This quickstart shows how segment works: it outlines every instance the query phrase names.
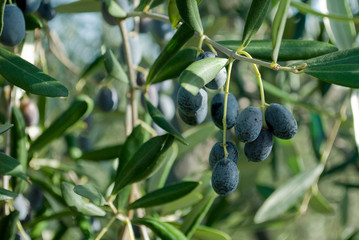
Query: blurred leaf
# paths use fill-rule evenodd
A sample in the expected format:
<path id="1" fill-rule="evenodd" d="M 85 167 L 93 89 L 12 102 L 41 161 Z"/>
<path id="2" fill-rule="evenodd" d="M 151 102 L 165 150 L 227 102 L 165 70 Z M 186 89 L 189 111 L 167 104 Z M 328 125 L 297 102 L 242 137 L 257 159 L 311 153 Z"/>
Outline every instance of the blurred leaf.
<path id="1" fill-rule="evenodd" d="M 359 124 L 357 124 L 359 121 L 359 90 L 355 89 L 357 90 L 352 90 L 350 98 L 350 102 L 351 106 L 352 114 L 353 121 L 354 135 L 356 146 L 357 149 L 359 149 Z"/>
<path id="2" fill-rule="evenodd" d="M 105 0 L 106 7 L 107 7 L 109 14 L 115 17 L 122 18 L 126 16 L 127 15 L 126 13 L 117 2 L 118 1 L 112 0 Z"/>
<path id="3" fill-rule="evenodd" d="M 28 139 L 26 131 L 25 121 L 23 116 L 19 108 L 13 106 L 12 111 L 12 115 L 11 120 L 14 126 L 11 132 L 11 156 L 18 160 L 21 165 L 24 172 L 26 173 L 28 164 L 28 153 L 27 149 Z M 25 182 L 21 181 L 17 179 L 14 184 L 13 189 L 15 192 L 20 193 L 25 190 Z"/>
<path id="4" fill-rule="evenodd" d="M 291 1 L 291 5 L 296 8 L 298 9 L 298 11 L 304 14 L 308 14 L 307 13 L 317 16 L 322 17 L 326 17 L 330 19 L 339 21 L 343 22 L 347 22 L 352 21 L 355 23 L 359 23 L 359 18 L 357 17 L 353 17 L 353 18 L 345 16 L 339 15 L 330 14 L 326 14 L 319 12 L 316 11 L 310 7 L 310 5 L 304 3 L 299 1 Z"/>
<path id="5" fill-rule="evenodd" d="M 303 161 L 300 156 L 296 148 L 291 140 L 284 140 L 277 138 L 275 138 L 275 142 L 279 145 L 278 150 L 282 152 L 283 160 L 285 161 L 289 168 L 291 172 L 295 175 L 303 171 L 304 165 Z"/>
<path id="6" fill-rule="evenodd" d="M 10 52 L 4 49 L 0 48 L 0 72 L 3 77 L 11 83 L 21 88 L 30 93 L 51 97 L 63 97 L 68 96 L 68 91 L 60 82 L 46 74 L 39 69 L 35 66 L 25 60 Z"/>
<path id="7" fill-rule="evenodd" d="M 359 188 L 359 184 L 355 184 L 342 182 L 335 182 L 337 186 L 338 185 L 346 188 Z"/>
<path id="8" fill-rule="evenodd" d="M 349 201 L 349 189 L 347 188 L 345 188 L 344 195 L 340 203 L 340 211 L 341 221 L 343 225 L 346 225 L 348 221 L 348 216 L 349 212 L 348 212 L 350 204 Z"/>
<path id="9" fill-rule="evenodd" d="M 209 210 L 214 200 L 217 196 L 217 195 L 210 186 L 206 192 L 206 193 L 201 201 L 196 204 L 188 214 L 184 217 L 183 222 L 180 228 L 183 233 L 184 233 L 189 240 L 192 236 Z"/>
<path id="10" fill-rule="evenodd" d="M 144 11 L 144 9 L 149 7 L 149 5 L 152 0 L 140 0 L 140 1 L 139 5 L 135 8 L 135 11 L 142 11 L 140 12 Z"/>
<path id="11" fill-rule="evenodd" d="M 200 240 L 231 240 L 232 238 L 227 234 L 226 233 L 211 227 L 206 226 L 202 225 L 199 225 L 193 235 L 193 239 Z M 175 222 L 174 222 L 169 223 L 177 228 L 180 228 L 180 224 Z"/>
<path id="12" fill-rule="evenodd" d="M 318 78 L 321 80 L 331 83 L 343 86 L 355 88 L 359 88 L 359 81 L 356 79 L 359 79 L 359 48 L 354 48 L 352 49 L 344 50 L 328 54 L 307 60 L 304 62 L 308 65 L 304 70 L 304 74 L 305 73 Z"/>
<path id="13" fill-rule="evenodd" d="M 3 28 L 3 19 L 4 11 L 6 3 L 6 0 L 0 0 L 0 35 L 1 35 Z"/>
<path id="14" fill-rule="evenodd" d="M 149 100 L 146 95 L 145 99 L 148 112 L 155 123 L 160 127 L 176 138 L 177 140 L 183 144 L 188 145 L 188 143 L 185 138 L 183 138 L 179 132 L 168 122 L 166 120 L 162 113 L 155 107 L 152 104 L 150 100 Z"/>
<path id="15" fill-rule="evenodd" d="M 103 52 L 104 63 L 107 73 L 112 77 L 118 80 L 127 84 L 129 83 L 129 81 L 127 75 L 114 55 L 112 51 L 108 48 L 106 48 L 104 54 Z"/>
<path id="16" fill-rule="evenodd" d="M 278 61 L 298 60 L 307 59 L 323 55 L 329 53 L 333 52 L 338 51 L 337 47 L 331 44 L 323 42 L 317 41 L 307 40 L 303 40 L 283 39 L 280 48 L 278 56 Z M 265 60 L 271 60 L 272 45 L 270 40 L 252 40 L 246 48 L 245 50 L 254 58 Z M 222 41 L 218 41 L 219 44 L 223 45 L 231 50 L 236 50 L 242 45 L 242 41 L 236 40 L 224 40 Z"/>
<path id="17" fill-rule="evenodd" d="M 179 183 L 170 185 L 146 194 L 142 197 L 134 202 L 131 203 L 128 207 L 128 209 L 142 208 L 146 208 L 161 205 L 178 199 L 188 194 L 200 184 L 199 182 L 181 182 Z"/>
<path id="18" fill-rule="evenodd" d="M 152 83 L 162 82 L 163 81 L 169 79 L 174 79 L 178 77 L 179 77 L 183 70 L 189 66 L 189 65 L 195 61 L 197 53 L 197 50 L 194 48 L 188 48 L 180 51 L 163 66 L 155 76 L 153 79 Z"/>
<path id="19" fill-rule="evenodd" d="M 166 134 L 166 135 L 155 137 L 151 139 L 142 145 L 128 162 L 123 166 L 121 171 L 117 173 L 117 175 L 115 178 L 115 185 L 111 195 L 117 194 L 122 188 L 129 184 L 145 179 L 156 171 L 166 159 L 164 157 L 166 152 L 172 144 L 174 139 L 173 136 Z"/>
<path id="20" fill-rule="evenodd" d="M 36 15 L 32 14 L 25 14 L 24 17 L 25 17 L 26 29 L 26 30 L 30 31 L 35 29 L 38 28 L 40 29 L 43 28 L 43 25 L 41 21 Z"/>
<path id="21" fill-rule="evenodd" d="M 318 178 L 322 172 L 324 168 L 324 166 L 320 164 L 313 168 L 304 171 L 290 179 L 287 183 L 278 188 L 263 204 L 259 209 L 256 214 L 254 219 L 255 223 L 261 223 L 272 219 L 277 217 L 286 211 L 298 201 Z"/>
<path id="22" fill-rule="evenodd" d="M 3 201 L 13 199 L 17 197 L 17 194 L 11 191 L 7 190 L 3 188 L 0 188 L 0 201 Z"/>
<path id="23" fill-rule="evenodd" d="M 344 171 L 349 165 L 354 164 L 358 161 L 359 157 L 359 153 L 357 148 L 356 147 L 353 151 L 346 156 L 346 160 L 343 162 L 333 166 L 325 171 L 324 172 L 321 177 L 322 177 L 336 173 L 338 173 Z"/>
<path id="24" fill-rule="evenodd" d="M 150 68 L 147 78 L 147 82 L 146 85 L 148 85 L 152 83 L 155 76 L 160 70 L 171 58 L 175 56 L 177 52 L 181 49 L 181 47 L 185 45 L 188 40 L 193 36 L 194 32 L 187 24 L 182 24 L 172 38 L 165 47 Z"/>
<path id="25" fill-rule="evenodd" d="M 94 72 L 99 70 L 100 69 L 102 70 L 104 67 L 104 59 L 102 55 L 101 55 L 97 57 L 84 69 L 84 70 L 81 75 L 79 79 L 85 78 L 87 77 Z"/>
<path id="26" fill-rule="evenodd" d="M 319 192 L 314 193 L 311 198 L 309 204 L 310 207 L 314 210 L 319 213 L 326 214 L 331 214 L 335 213 L 335 211 L 326 198 L 318 191 Z"/>
<path id="27" fill-rule="evenodd" d="M 27 178 L 20 163 L 15 159 L 5 154 L 0 152 L 0 175 L 9 175 L 21 178 L 25 180 L 26 182 Z"/>
<path id="28" fill-rule="evenodd" d="M 132 220 L 132 223 L 139 225 L 144 225 L 149 228 L 159 237 L 164 240 L 185 240 L 187 239 L 181 231 L 180 231 L 169 223 L 163 222 L 157 219 L 149 217 L 145 217 L 143 218 L 136 218 Z"/>
<path id="29" fill-rule="evenodd" d="M 272 26 L 272 45 L 273 49 L 272 54 L 272 59 L 276 64 L 278 57 L 281 43 L 284 30 L 287 18 L 289 7 L 291 0 L 282 0 L 279 2 L 279 6 L 276 13 Z"/>
<path id="30" fill-rule="evenodd" d="M 104 147 L 100 149 L 93 150 L 91 151 L 85 152 L 78 158 L 80 159 L 96 161 L 109 160 L 111 160 L 119 157 L 123 146 L 123 144 L 121 144 L 117 145 Z"/>
<path id="31" fill-rule="evenodd" d="M 356 32 L 354 22 L 350 21 L 346 22 L 339 22 L 332 19 L 324 18 L 323 20 L 328 34 L 332 42 L 333 42 L 337 45 L 339 49 L 343 50 L 344 49 L 348 49 L 353 47 L 356 36 Z M 326 0 L 326 5 L 327 11 L 331 14 L 352 18 L 353 16 L 347 1 L 338 1 Z"/>
<path id="32" fill-rule="evenodd" d="M 316 155 L 317 159 L 320 159 L 321 155 L 321 151 L 320 151 L 322 144 L 323 143 L 325 139 L 325 135 L 323 127 L 322 122 L 320 115 L 313 113 L 311 113 L 311 117 L 310 128 L 312 143 L 313 149 Z"/>
<path id="33" fill-rule="evenodd" d="M 120 190 L 116 197 L 114 201 L 114 205 L 115 205 L 117 209 L 126 209 L 126 207 L 128 204 L 129 197 L 131 193 L 132 187 L 132 185 L 127 185 L 127 186 Z"/>
<path id="34" fill-rule="evenodd" d="M 19 213 L 16 209 L 15 211 L 10 212 L 10 214 L 6 216 L 3 216 L 0 220 L 0 226 L 1 238 L 5 240 L 11 240 L 16 239 L 17 225 L 16 225 L 19 220 Z"/>
<path id="35" fill-rule="evenodd" d="M 56 7 L 55 8 L 56 12 L 61 13 L 76 13 L 95 12 L 99 12 L 101 9 L 101 2 L 99 1 L 86 1 L 86 3 L 83 2 L 85 1 L 77 1 L 66 4 L 63 4 Z"/>
<path id="36" fill-rule="evenodd" d="M 88 199 L 97 205 L 102 206 L 106 203 L 106 201 L 102 195 L 92 184 L 88 183 L 85 185 L 76 185 L 74 189 L 74 192 L 81 196 L 82 196 Z"/>
<path id="37" fill-rule="evenodd" d="M 168 159 L 166 163 L 162 165 L 159 169 L 148 181 L 148 188 L 147 186 L 148 191 L 153 191 L 156 189 L 161 188 L 164 186 L 168 176 L 174 163 L 177 158 L 178 154 L 178 147 L 177 143 L 173 143 L 169 150 L 168 151 Z"/>
<path id="38" fill-rule="evenodd" d="M 169 0 L 168 9 L 168 14 L 170 22 L 172 26 L 172 28 L 175 28 L 181 19 L 181 17 L 180 17 L 176 3 L 176 0 Z"/>
<path id="39" fill-rule="evenodd" d="M 217 130 L 219 129 L 214 128 L 212 122 L 208 122 L 191 128 L 184 132 L 183 135 L 190 145 L 186 146 L 181 146 L 179 149 L 178 157 L 182 156 L 186 153 L 190 151 L 194 148 L 199 144 L 202 143 L 212 136 L 219 131 Z"/>
<path id="40" fill-rule="evenodd" d="M 275 190 L 276 189 L 270 186 L 267 186 L 259 184 L 256 184 L 256 188 L 259 193 L 265 198 L 263 199 L 267 199 Z"/>
<path id="41" fill-rule="evenodd" d="M 184 70 L 180 76 L 180 82 L 181 86 L 194 95 L 198 94 L 199 90 L 206 84 L 213 80 L 222 68 L 228 64 L 228 59 L 224 58 L 206 58 L 208 59 L 203 59 L 195 62 L 190 65 Z"/>
<path id="42" fill-rule="evenodd" d="M 123 168 L 130 160 L 137 151 L 141 146 L 143 144 L 147 141 L 148 141 L 150 137 L 149 132 L 141 125 L 139 125 L 133 129 L 131 133 L 127 138 L 124 144 L 118 157 L 120 157 L 119 161 L 119 165 L 117 171 L 118 174 Z"/>
<path id="43" fill-rule="evenodd" d="M 12 126 L 13 128 L 13 124 L 0 124 L 0 134 L 4 133 L 5 132 L 11 128 Z"/>
<path id="44" fill-rule="evenodd" d="M 76 122 L 85 117 L 93 110 L 93 100 L 88 97 L 87 95 L 82 95 L 77 97 L 69 107 L 69 108 L 62 113 L 58 118 L 54 120 L 50 126 L 44 130 L 44 131 L 31 145 L 29 151 L 30 157 L 34 152 L 38 151 L 48 144 L 52 141 L 58 138 L 64 134 L 66 130 L 75 124 Z"/>
<path id="45" fill-rule="evenodd" d="M 267 14 L 269 6 L 270 0 L 253 0 L 246 19 L 243 34 L 242 40 L 243 40 L 242 46 L 245 47 L 249 44 L 252 38 L 256 33 L 262 24 Z"/>
<path id="46" fill-rule="evenodd" d="M 64 182 L 62 182 L 61 187 L 62 195 L 66 203 L 71 209 L 81 213 L 87 216 L 105 216 L 106 212 L 92 203 L 88 203 L 83 200 L 81 196 L 77 195 L 74 191 L 74 185 L 70 183 Z"/>
<path id="47" fill-rule="evenodd" d="M 180 15 L 184 22 L 188 24 L 193 30 L 197 32 L 201 35 L 203 34 L 203 28 L 196 0 L 176 0 L 178 10 Z"/>

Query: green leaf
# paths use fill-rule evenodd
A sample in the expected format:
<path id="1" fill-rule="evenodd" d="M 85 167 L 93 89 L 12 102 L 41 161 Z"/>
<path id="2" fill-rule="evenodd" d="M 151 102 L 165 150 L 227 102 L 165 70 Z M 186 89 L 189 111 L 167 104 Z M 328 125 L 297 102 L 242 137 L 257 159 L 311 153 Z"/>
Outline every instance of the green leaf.
<path id="1" fill-rule="evenodd" d="M 97 205 L 102 206 L 106 203 L 106 201 L 103 196 L 92 184 L 88 183 L 85 185 L 79 185 L 75 186 L 74 191 L 75 193 L 88 199 Z"/>
<path id="2" fill-rule="evenodd" d="M 78 158 L 80 159 L 96 161 L 108 160 L 112 160 L 119 157 L 123 146 L 124 145 L 121 144 L 117 145 L 104 147 L 100 149 L 93 150 L 91 151 L 85 152 Z"/>
<path id="3" fill-rule="evenodd" d="M 53 121 L 51 125 L 47 128 L 45 130 L 31 145 L 29 151 L 30 156 L 35 152 L 41 149 L 52 141 L 58 138 L 63 135 L 68 128 L 72 126 L 81 119 L 86 117 L 93 109 L 93 100 L 89 98 L 89 97 L 85 95 L 81 95 L 76 98 L 68 109 L 63 112 L 58 118 Z"/>
<path id="4" fill-rule="evenodd" d="M 187 239 L 181 231 L 180 231 L 169 223 L 163 222 L 157 219 L 148 217 L 143 217 L 145 218 L 137 218 L 132 220 L 132 223 L 139 225 L 143 225 L 149 228 L 159 237 L 164 240 L 185 240 Z"/>
<path id="5" fill-rule="evenodd" d="M 5 154 L 0 152 L 0 175 L 9 175 L 19 177 L 25 180 L 27 180 L 27 178 L 23 171 L 23 169 L 20 163 L 15 159 Z"/>
<path id="6" fill-rule="evenodd" d="M 128 209 L 142 208 L 146 208 L 161 205 L 178 199 L 188 194 L 200 184 L 199 182 L 181 182 L 179 183 L 170 185 L 154 191 L 149 193 L 148 193 L 128 206 Z"/>
<path id="7" fill-rule="evenodd" d="M 327 54 L 326 55 L 310 59 L 304 62 L 308 65 L 304 70 L 304 74 L 305 73 L 318 78 L 321 80 L 331 83 L 343 86 L 355 88 L 359 88 L 359 48 L 355 48 L 351 49 L 345 50 Z"/>
<path id="8" fill-rule="evenodd" d="M 151 139 L 142 145 L 129 161 L 124 165 L 122 169 L 115 178 L 115 185 L 111 195 L 117 194 L 122 188 L 129 184 L 140 181 L 148 177 L 156 171 L 166 159 L 166 152 L 172 144 L 174 139 L 173 136 L 166 134 L 166 135 L 155 137 Z"/>
<path id="9" fill-rule="evenodd" d="M 324 25 L 326 29 L 331 41 L 335 43 L 338 48 L 342 50 L 344 49 L 348 49 L 353 48 L 356 37 L 356 31 L 354 22 L 350 21 L 344 22 L 339 22 L 335 20 L 331 19 L 324 19 Z M 328 13 L 346 17 L 351 18 L 353 17 L 352 13 L 349 6 L 348 1 L 338 1 L 326 0 L 326 6 Z"/>
<path id="10" fill-rule="evenodd" d="M 323 42 L 318 41 L 306 40 L 301 40 L 283 39 L 280 48 L 278 57 L 278 61 L 301 60 L 312 58 L 333 52 L 338 51 L 337 47 L 331 44 Z M 265 60 L 271 60 L 272 45 L 270 40 L 252 40 L 246 48 L 245 50 L 254 58 Z M 234 40 L 225 40 L 223 41 L 218 41 L 219 44 L 223 45 L 231 50 L 236 50 L 242 45 L 242 41 Z"/>
<path id="11" fill-rule="evenodd" d="M 188 239 L 191 239 L 192 236 L 209 210 L 214 200 L 217 196 L 217 194 L 213 191 L 212 187 L 208 188 L 206 193 L 202 200 L 195 205 L 192 209 L 185 217 L 181 226 L 181 231 L 185 234 Z"/>
<path id="12" fill-rule="evenodd" d="M 152 83 L 155 76 L 166 63 L 180 50 L 183 45 L 185 45 L 188 40 L 194 35 L 194 31 L 186 24 L 182 24 L 168 43 L 157 58 L 153 64 L 150 69 L 147 77 L 147 81 L 146 85 L 148 85 Z"/>
<path id="13" fill-rule="evenodd" d="M 170 22 L 173 28 L 175 28 L 178 24 L 181 19 L 181 17 L 180 17 L 176 3 L 176 0 L 170 0 L 168 6 L 168 14 Z"/>
<path id="14" fill-rule="evenodd" d="M 186 145 L 188 145 L 188 143 L 185 138 L 183 138 L 179 132 L 169 123 L 166 120 L 163 115 L 157 108 L 153 106 L 150 100 L 149 100 L 146 95 L 145 99 L 148 112 L 155 123 L 160 127 L 176 138 L 177 140 Z"/>
<path id="15" fill-rule="evenodd" d="M 37 28 L 41 29 L 42 27 L 43 29 L 43 25 L 41 21 L 38 17 L 33 14 L 25 14 L 24 17 L 25 17 L 26 29 L 27 30 L 35 30 Z"/>
<path id="16" fill-rule="evenodd" d="M 12 199 L 16 198 L 17 194 L 11 191 L 1 188 L 0 189 L 0 201 L 3 201 Z"/>
<path id="17" fill-rule="evenodd" d="M 178 157 L 182 156 L 186 153 L 190 151 L 194 148 L 199 144 L 202 143 L 212 136 L 219 131 L 217 129 L 213 127 L 213 123 L 208 122 L 210 123 L 205 123 L 198 126 L 193 127 L 184 132 L 183 135 L 190 145 L 186 146 L 181 146 L 179 149 Z"/>
<path id="18" fill-rule="evenodd" d="M 272 30 L 272 45 L 273 49 L 272 54 L 272 61 L 276 63 L 278 59 L 278 55 L 280 50 L 280 47 L 284 30 L 287 18 L 287 16 L 291 0 L 282 0 L 279 2 L 279 6 L 274 19 L 273 21 Z"/>
<path id="19" fill-rule="evenodd" d="M 310 128 L 311 137 L 313 149 L 316 155 L 317 159 L 320 159 L 321 155 L 321 148 L 322 144 L 326 138 L 325 135 L 322 122 L 320 115 L 313 113 L 311 113 L 311 117 Z"/>
<path id="20" fill-rule="evenodd" d="M 109 14 L 115 17 L 122 18 L 126 16 L 127 15 L 126 13 L 121 7 L 115 0 L 105 0 L 106 7 L 107 7 Z"/>
<path id="21" fill-rule="evenodd" d="M 118 157 L 120 157 L 119 161 L 119 165 L 117 171 L 118 174 L 123 168 L 131 159 L 140 147 L 143 144 L 147 141 L 148 141 L 150 137 L 149 133 L 142 125 L 138 125 L 138 126 L 134 128 L 129 136 L 127 137 L 125 142 Z"/>
<path id="22" fill-rule="evenodd" d="M 101 9 L 101 1 L 85 1 L 87 2 L 81 1 L 77 1 L 66 4 L 60 5 L 56 7 L 55 8 L 56 12 L 61 13 L 76 13 L 95 12 L 99 12 Z"/>
<path id="23" fill-rule="evenodd" d="M 243 40 L 242 47 L 247 47 L 247 46 L 250 42 L 252 38 L 256 33 L 262 24 L 267 14 L 269 7 L 270 0 L 253 0 L 248 14 L 246 19 L 242 38 Z"/>
<path id="24" fill-rule="evenodd" d="M 81 213 L 88 216 L 105 216 L 106 212 L 92 203 L 88 203 L 83 200 L 81 196 L 77 195 L 74 191 L 74 185 L 70 183 L 64 182 L 62 182 L 61 187 L 62 195 L 66 203 L 71 209 Z"/>
<path id="25" fill-rule="evenodd" d="M 84 70 L 81 75 L 79 79 L 85 78 L 89 76 L 91 74 L 100 70 L 102 71 L 104 67 L 104 59 L 102 55 L 101 55 L 97 57 L 84 69 Z"/>
<path id="26" fill-rule="evenodd" d="M 17 227 L 17 223 L 19 220 L 19 212 L 15 210 L 8 215 L 7 216 L 3 216 L 0 221 L 0 230 L 2 239 L 7 240 L 17 239 L 16 238 Z"/>
<path id="27" fill-rule="evenodd" d="M 221 69 L 227 65 L 229 59 L 223 58 L 208 58 L 197 61 L 193 63 L 184 70 L 180 76 L 180 82 L 181 86 L 194 95 L 198 94 L 199 90 L 206 84 L 213 80 Z"/>
<path id="28" fill-rule="evenodd" d="M 309 205 L 312 209 L 319 213 L 326 214 L 333 214 L 335 211 L 326 198 L 325 198 L 319 191 L 312 195 L 312 196 L 310 200 Z"/>
<path id="29" fill-rule="evenodd" d="M 226 233 L 211 227 L 201 225 L 197 227 L 197 228 L 193 235 L 193 239 L 202 240 L 231 240 L 232 238 L 227 234 Z M 179 223 L 171 222 L 172 223 L 169 223 L 177 228 L 181 227 Z"/>
<path id="30" fill-rule="evenodd" d="M 106 48 L 104 54 L 103 53 L 104 63 L 105 67 L 108 74 L 112 77 L 118 80 L 128 84 L 129 82 L 127 75 L 114 55 L 112 51 L 108 48 Z"/>
<path id="31" fill-rule="evenodd" d="M 1 124 L 0 127 L 0 134 L 1 134 L 7 131 L 12 127 L 13 127 L 13 124 Z"/>
<path id="32" fill-rule="evenodd" d="M 185 68 L 186 68 L 195 61 L 197 53 L 197 50 L 194 48 L 188 48 L 180 51 L 163 66 L 155 76 L 153 79 L 152 83 L 162 82 L 163 81 L 169 79 L 174 79 L 180 76 L 180 75 Z"/>
<path id="33" fill-rule="evenodd" d="M 178 147 L 177 143 L 174 143 L 170 148 L 167 153 L 169 157 L 166 163 L 162 165 L 159 169 L 154 175 L 149 178 L 147 188 L 148 191 L 153 191 L 156 189 L 161 188 L 165 185 L 166 181 L 174 163 L 177 158 L 178 154 Z"/>
<path id="34" fill-rule="evenodd" d="M 30 63 L 14 54 L 4 49 L 0 48 L 0 73 L 6 80 L 30 93 L 51 97 L 63 97 L 68 96 L 68 91 L 60 82 L 46 74 L 36 67 Z"/>
<path id="35" fill-rule="evenodd" d="M 319 165 L 315 167 L 307 170 L 306 170 L 295 176 L 291 179 L 284 185 L 278 188 L 262 205 L 257 212 L 254 219 L 255 223 L 261 223 L 272 219 L 277 217 L 286 211 L 296 203 L 306 192 L 311 186 L 318 178 L 323 171 L 324 167 L 323 165 Z"/>
<path id="36" fill-rule="evenodd" d="M 184 22 L 188 24 L 193 30 L 197 32 L 201 35 L 203 35 L 203 28 L 198 9 L 197 2 L 196 0 L 176 0 L 176 4 L 180 15 Z"/>
<path id="37" fill-rule="evenodd" d="M 1 35 L 3 28 L 3 19 L 4 11 L 6 3 L 6 0 L 0 0 L 0 35 Z"/>

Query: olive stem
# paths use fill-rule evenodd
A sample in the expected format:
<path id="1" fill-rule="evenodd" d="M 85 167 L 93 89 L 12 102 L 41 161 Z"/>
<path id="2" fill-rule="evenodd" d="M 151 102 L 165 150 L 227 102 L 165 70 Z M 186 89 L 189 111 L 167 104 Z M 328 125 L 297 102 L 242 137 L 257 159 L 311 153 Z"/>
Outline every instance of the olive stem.
<path id="1" fill-rule="evenodd" d="M 222 123 L 223 125 L 223 144 L 224 154 L 224 158 L 227 158 L 228 156 L 228 152 L 226 146 L 226 136 L 227 126 L 226 122 L 227 114 L 228 96 L 229 92 L 230 78 L 231 73 L 234 60 L 230 58 L 229 61 L 227 77 L 226 82 L 225 89 L 224 106 Z"/>
<path id="2" fill-rule="evenodd" d="M 101 239 L 108 230 L 110 227 L 114 222 L 117 218 L 116 214 L 115 217 L 114 215 L 103 229 L 102 227 L 102 229 L 95 239 L 96 240 L 97 240 Z"/>
<path id="3" fill-rule="evenodd" d="M 203 41 L 205 37 L 205 35 L 201 35 L 198 45 L 197 50 L 197 55 L 196 53 L 197 56 L 201 53 L 202 49 Z"/>

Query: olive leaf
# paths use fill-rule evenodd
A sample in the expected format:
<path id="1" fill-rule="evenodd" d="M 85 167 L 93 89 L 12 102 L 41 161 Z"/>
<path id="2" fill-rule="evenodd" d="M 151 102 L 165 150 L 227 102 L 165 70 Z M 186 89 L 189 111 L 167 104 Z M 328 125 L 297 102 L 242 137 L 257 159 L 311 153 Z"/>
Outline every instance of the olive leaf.
<path id="1" fill-rule="evenodd" d="M 184 22 L 188 24 L 193 30 L 197 32 L 201 35 L 203 34 L 203 28 L 198 9 L 197 2 L 196 0 L 176 0 L 176 4 L 180 15 Z"/>

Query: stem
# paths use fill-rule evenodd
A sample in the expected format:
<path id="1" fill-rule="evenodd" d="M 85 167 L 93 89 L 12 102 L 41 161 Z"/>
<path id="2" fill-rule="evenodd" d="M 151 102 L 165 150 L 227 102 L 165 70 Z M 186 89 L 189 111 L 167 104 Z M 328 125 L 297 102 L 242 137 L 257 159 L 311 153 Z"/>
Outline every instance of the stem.
<path id="1" fill-rule="evenodd" d="M 203 41 L 205 37 L 205 35 L 201 35 L 198 45 L 197 50 L 197 56 L 201 53 L 202 49 Z"/>
<path id="2" fill-rule="evenodd" d="M 26 233 L 20 221 L 17 221 L 16 225 L 17 225 L 18 230 L 22 236 L 24 240 L 30 240 L 30 239 Z"/>
<path id="3" fill-rule="evenodd" d="M 228 97 L 229 91 L 230 77 L 232 69 L 232 64 L 233 66 L 234 59 L 229 59 L 229 63 L 227 76 L 225 88 L 224 108 L 223 115 L 222 123 L 223 125 L 223 144 L 224 154 L 224 158 L 227 158 L 228 156 L 228 152 L 226 146 L 226 136 L 227 126 L 226 121 L 227 113 Z"/>
<path id="4" fill-rule="evenodd" d="M 103 229 L 102 227 L 102 229 L 95 239 L 96 240 L 98 240 L 102 238 L 104 234 L 108 231 L 109 228 L 117 218 L 116 214 L 115 217 L 114 215 Z"/>
<path id="5" fill-rule="evenodd" d="M 146 12 L 129 12 L 128 14 L 127 12 L 127 17 L 135 17 L 137 16 L 143 18 L 150 18 L 156 20 L 157 20 L 171 24 L 169 17 L 161 14 Z"/>

